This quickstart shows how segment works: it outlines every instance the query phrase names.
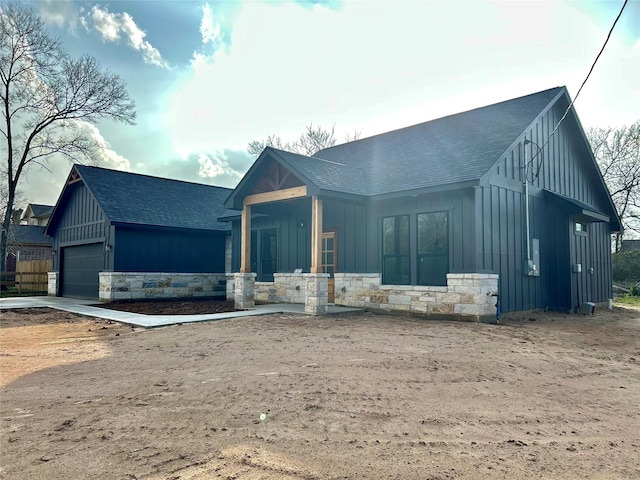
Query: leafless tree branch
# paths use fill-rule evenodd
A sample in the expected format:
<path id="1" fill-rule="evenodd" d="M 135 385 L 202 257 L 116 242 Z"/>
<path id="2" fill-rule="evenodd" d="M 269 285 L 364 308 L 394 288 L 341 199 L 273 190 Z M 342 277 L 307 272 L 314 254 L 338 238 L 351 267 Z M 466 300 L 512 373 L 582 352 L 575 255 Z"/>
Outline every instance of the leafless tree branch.
<path id="1" fill-rule="evenodd" d="M 60 42 L 49 35 L 40 17 L 24 4 L 10 3 L 0 9 L 0 106 L 2 110 L 0 131 L 4 140 L 0 145 L 3 156 L 2 178 L 3 192 L 2 201 L 3 219 L 0 240 L 0 270 L 4 269 L 8 228 L 20 178 L 25 169 L 32 164 L 44 166 L 52 155 L 60 155 L 74 161 L 98 159 L 98 147 L 88 133 L 79 128 L 77 121 L 94 123 L 104 118 L 133 125 L 136 117 L 135 105 L 120 77 L 103 69 L 93 57 L 86 55 L 74 60 L 62 48 Z"/>

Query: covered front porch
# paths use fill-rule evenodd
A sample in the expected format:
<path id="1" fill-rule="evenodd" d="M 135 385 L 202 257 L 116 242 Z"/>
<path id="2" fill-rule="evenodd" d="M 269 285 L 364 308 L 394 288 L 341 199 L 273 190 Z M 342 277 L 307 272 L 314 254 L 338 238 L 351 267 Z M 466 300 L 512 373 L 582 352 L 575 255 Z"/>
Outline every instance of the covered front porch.
<path id="1" fill-rule="evenodd" d="M 415 313 L 429 316 L 477 320 L 495 316 L 496 295 L 498 290 L 498 275 L 484 273 L 462 273 L 464 266 L 456 266 L 457 273 L 448 273 L 452 265 L 445 261 L 436 282 L 430 283 L 431 277 L 412 275 L 395 275 L 400 265 L 407 266 L 410 258 L 408 253 L 398 250 L 387 252 L 395 243 L 410 237 L 409 222 L 392 224 L 407 227 L 404 232 L 398 228 L 391 232 L 383 218 L 395 220 L 397 199 L 387 203 L 373 202 L 365 195 L 353 193 L 349 189 L 358 182 L 358 173 L 333 163 L 267 148 L 227 200 L 226 207 L 243 213 L 227 218 L 233 222 L 233 252 L 232 271 L 227 278 L 227 298 L 234 300 L 237 308 L 253 308 L 256 303 L 287 303 L 304 305 L 305 312 L 316 315 L 326 313 L 329 305 Z M 417 265 L 434 265 L 430 256 L 412 258 Z M 436 215 L 417 215 L 421 221 Z M 431 226 L 427 221 L 410 228 Z M 444 259 L 450 258 L 449 249 L 446 245 Z M 406 284 L 396 285 L 394 280 L 402 280 Z M 387 275 L 383 274 L 384 266 L 388 267 Z"/>
<path id="2" fill-rule="evenodd" d="M 239 225 L 234 231 L 240 239 L 238 251 L 240 263 L 238 271 L 228 275 L 227 286 L 227 297 L 234 299 L 236 308 L 253 308 L 256 301 L 275 303 L 279 300 L 288 303 L 303 303 L 306 313 L 317 315 L 326 313 L 329 302 L 333 302 L 333 276 L 335 269 L 334 241 L 331 232 L 323 232 L 323 201 L 318 187 L 302 177 L 299 172 L 294 173 L 280 162 L 275 152 L 267 150 L 257 161 L 227 201 L 228 207 L 242 210 Z M 289 262 L 290 273 L 281 273 L 280 258 L 289 252 L 289 242 L 295 243 L 296 258 Z M 253 217 L 259 218 L 270 217 L 279 219 L 277 225 L 265 229 L 265 222 L 258 228 L 252 229 Z M 288 289 L 282 284 L 284 279 L 296 278 L 294 290 Z M 282 223 L 287 218 L 287 227 L 295 230 L 284 238 Z M 281 291 L 279 296 L 274 291 L 265 295 L 276 283 Z"/>

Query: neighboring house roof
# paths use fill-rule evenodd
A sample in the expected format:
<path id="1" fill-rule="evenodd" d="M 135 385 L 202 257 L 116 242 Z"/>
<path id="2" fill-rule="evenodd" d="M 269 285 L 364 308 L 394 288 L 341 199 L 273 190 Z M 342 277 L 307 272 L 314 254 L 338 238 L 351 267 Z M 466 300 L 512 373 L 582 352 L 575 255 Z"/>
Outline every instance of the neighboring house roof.
<path id="1" fill-rule="evenodd" d="M 9 225 L 8 244 L 10 245 L 35 246 L 53 246 L 53 238 L 45 235 L 45 226 L 25 225 Z"/>
<path id="2" fill-rule="evenodd" d="M 632 239 L 628 240 L 622 240 L 621 251 L 640 251 L 640 240 L 635 239 Z"/>
<path id="3" fill-rule="evenodd" d="M 38 220 L 43 220 L 48 219 L 53 211 L 54 206 L 48 205 L 44 205 L 40 204 L 30 203 L 24 210 L 21 217 L 21 221 L 27 221 L 35 219 Z"/>
<path id="4" fill-rule="evenodd" d="M 29 206 L 31 209 L 32 213 L 34 217 L 44 217 L 49 215 L 52 213 L 54 206 L 48 205 L 44 205 L 31 203 Z"/>
<path id="5" fill-rule="evenodd" d="M 116 223 L 191 229 L 218 230 L 226 231 L 230 229 L 230 224 L 217 221 L 220 216 L 231 214 L 224 206 L 224 202 L 232 190 L 227 188 L 143 175 L 90 166 L 74 165 L 72 173 L 75 171 L 94 197 L 110 221 Z M 49 233 L 53 230 L 62 211 L 67 186 L 63 191 L 47 228 Z"/>

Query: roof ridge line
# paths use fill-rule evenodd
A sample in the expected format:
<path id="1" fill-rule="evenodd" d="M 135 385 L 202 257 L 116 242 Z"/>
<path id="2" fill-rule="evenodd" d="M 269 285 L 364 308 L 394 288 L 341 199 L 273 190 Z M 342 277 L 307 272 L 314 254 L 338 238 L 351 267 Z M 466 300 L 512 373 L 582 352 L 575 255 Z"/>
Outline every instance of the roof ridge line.
<path id="1" fill-rule="evenodd" d="M 476 111 L 519 100 L 553 90 L 558 89 L 566 88 L 566 86 L 556 86 L 550 88 L 508 99 L 492 103 L 487 105 L 483 105 L 466 110 L 457 112 L 434 118 L 413 124 L 400 127 L 388 131 L 382 132 L 363 138 L 325 148 L 319 151 L 331 150 L 351 143 L 357 143 L 396 132 L 424 125 L 428 123 L 446 119 L 452 117 L 465 114 Z"/>
<path id="2" fill-rule="evenodd" d="M 187 180 L 181 180 L 173 178 L 163 177 L 155 175 L 125 171 L 116 169 L 108 168 L 98 166 L 78 164 L 73 165 L 74 168 L 78 167 L 96 169 L 104 171 L 128 175 L 133 175 L 152 179 L 169 181 L 200 186 L 217 188 L 227 190 L 233 190 L 233 188 L 196 182 Z"/>

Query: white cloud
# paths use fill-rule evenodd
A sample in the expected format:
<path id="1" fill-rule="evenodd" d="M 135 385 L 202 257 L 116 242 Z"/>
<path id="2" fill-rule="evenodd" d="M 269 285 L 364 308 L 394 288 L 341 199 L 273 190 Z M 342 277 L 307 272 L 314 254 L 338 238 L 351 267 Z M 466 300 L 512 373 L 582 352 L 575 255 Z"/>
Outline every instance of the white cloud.
<path id="1" fill-rule="evenodd" d="M 220 42 L 221 36 L 221 26 L 215 22 L 213 12 L 209 4 L 207 3 L 202 7 L 203 13 L 200 28 L 200 32 L 202 36 L 202 42 L 203 44 Z"/>
<path id="2" fill-rule="evenodd" d="M 76 10 L 72 0 L 42 0 L 37 2 L 39 15 L 46 24 L 53 25 L 62 28 L 67 26 L 74 30 L 79 20 L 79 16 Z"/>
<path id="3" fill-rule="evenodd" d="M 91 10 L 89 15 L 93 23 L 94 28 L 99 32 L 103 40 L 111 42 L 116 42 L 120 40 L 122 34 L 126 39 L 130 47 L 137 51 L 141 52 L 145 63 L 162 67 L 168 69 L 168 65 L 158 50 L 145 40 L 146 33 L 139 28 L 132 17 L 127 13 L 112 13 L 95 5 Z M 84 23 L 86 26 L 86 19 Z"/>
<path id="4" fill-rule="evenodd" d="M 52 155 L 47 157 L 45 162 L 41 166 L 34 164 L 29 166 L 22 177 L 20 183 L 20 187 L 24 192 L 25 200 L 32 203 L 55 204 L 61 192 L 73 162 L 69 158 L 59 155 Z M 79 130 L 96 144 L 96 156 L 91 163 L 107 168 L 130 171 L 130 161 L 116 152 L 104 138 L 96 126 L 87 122 L 74 120 L 69 122 L 68 127 Z"/>
<path id="5" fill-rule="evenodd" d="M 244 2 L 234 18 L 232 41 L 227 49 L 208 55 L 195 55 L 191 70 L 174 89 L 164 121 L 176 151 L 199 152 L 219 148 L 245 149 L 248 142 L 275 133 L 292 139 L 310 122 L 319 125 L 336 125 L 339 138 L 346 131 L 361 130 L 365 136 L 564 84 L 574 96 L 606 34 L 606 29 L 565 2 L 345 2 L 338 11 L 316 6 L 311 10 L 287 3 Z M 617 112 L 628 112 L 631 100 L 606 87 L 612 84 L 603 78 L 616 76 L 618 84 L 636 78 L 629 70 L 638 63 L 638 54 L 613 41 L 606 52 L 612 65 L 608 73 L 595 71 L 590 91 L 583 91 L 577 105 L 586 127 L 606 113 L 607 105 Z M 203 39 L 217 36 L 216 28 L 202 27 Z M 209 20 L 210 8 L 203 8 L 203 25 L 213 25 Z M 600 74 L 602 85 L 594 80 Z"/>
<path id="6" fill-rule="evenodd" d="M 232 4 L 216 5 L 216 11 L 206 2 L 202 7 L 202 16 L 200 25 L 201 45 L 194 52 L 192 58 L 192 65 L 211 63 L 215 61 L 218 56 L 228 48 L 230 40 L 231 29 L 233 29 L 232 18 L 235 18 L 235 10 L 237 10 L 237 5 Z"/>
<path id="7" fill-rule="evenodd" d="M 130 161 L 112 149 L 110 144 L 104 138 L 97 127 L 89 122 L 74 120 L 75 125 L 81 130 L 94 142 L 97 147 L 97 158 L 93 161 L 98 165 L 107 168 L 126 171 L 130 171 Z"/>
<path id="8" fill-rule="evenodd" d="M 213 178 L 224 173 L 224 169 L 218 163 L 214 163 L 214 159 L 205 154 L 200 154 L 198 161 L 200 166 L 199 172 L 199 176 L 205 178 L 209 177 Z"/>
<path id="9" fill-rule="evenodd" d="M 141 173 L 180 180 L 189 181 L 233 188 L 235 187 L 253 161 L 252 157 L 248 155 L 246 151 L 225 149 L 221 150 L 193 153 L 181 159 L 173 158 L 162 162 L 154 161 L 147 163 L 139 162 L 135 164 L 135 171 Z"/>

